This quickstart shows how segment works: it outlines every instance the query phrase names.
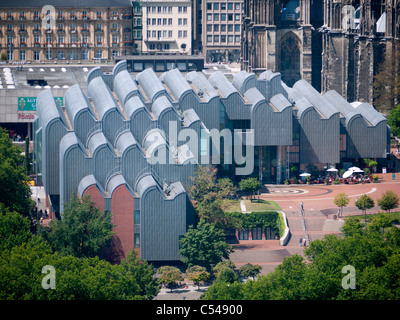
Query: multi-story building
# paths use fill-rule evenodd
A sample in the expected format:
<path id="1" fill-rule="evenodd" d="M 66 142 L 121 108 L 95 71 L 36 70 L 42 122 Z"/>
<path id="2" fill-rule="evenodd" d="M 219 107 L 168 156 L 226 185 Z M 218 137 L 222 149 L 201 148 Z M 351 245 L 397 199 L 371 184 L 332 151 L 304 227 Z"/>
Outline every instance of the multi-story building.
<path id="1" fill-rule="evenodd" d="M 240 59 L 241 37 L 241 25 L 243 10 L 243 0 L 230 0 L 222 2 L 211 0 L 206 0 L 202 2 L 202 42 L 203 54 L 207 62 L 224 61 L 237 61 Z"/>
<path id="2" fill-rule="evenodd" d="M 186 0 L 167 1 L 157 0 L 150 0 L 142 3 L 143 25 L 143 35 L 142 52 L 155 53 L 175 53 L 192 54 L 192 0 Z"/>
<path id="3" fill-rule="evenodd" d="M 0 2 L 0 33 L 1 55 L 8 60 L 33 61 L 58 60 L 77 60 L 110 59 L 114 56 L 124 54 L 131 54 L 134 48 L 132 38 L 132 4 L 127 0 L 120 0 L 116 1 L 106 0 L 96 1 L 90 4 L 84 1 L 29 1 L 17 0 L 11 3 L 5 2 Z"/>
<path id="4" fill-rule="evenodd" d="M 98 66 L 87 74 L 86 94 L 78 84 L 65 91 L 63 107 L 56 103 L 51 90 L 42 90 L 37 99 L 37 117 L 34 123 L 34 158 L 38 176 L 42 176 L 47 200 L 53 212 L 62 214 L 64 204 L 69 202 L 74 191 L 81 196 L 89 194 L 101 209 L 111 213 L 116 234 L 111 249 L 119 260 L 133 247 L 142 259 L 153 261 L 179 261 L 179 239 L 186 233 L 188 226 L 194 223 L 194 213 L 186 191 L 198 165 L 218 164 L 218 160 L 223 160 L 224 169 L 238 177 L 254 176 L 264 183 L 280 183 L 289 178 L 289 167 L 295 164 L 302 172 L 314 166 L 321 170 L 328 165 L 346 164 L 350 167 L 365 158 L 373 158 L 385 167 L 390 133 L 386 118 L 369 104 L 359 102 L 349 103 L 334 90 L 322 95 L 305 80 L 299 80 L 291 87 L 281 81 L 281 74 L 268 70 L 258 75 L 244 71 L 237 73 L 231 82 L 221 71 L 214 72 L 207 78 L 204 73 L 193 71 L 183 75 L 176 67 L 158 75 L 150 67 L 138 73 L 128 73 L 126 61 L 119 61 L 110 72 L 104 73 Z M 236 134 L 242 135 L 246 132 L 246 146 L 235 138 Z M 242 157 L 237 158 L 237 150 L 241 152 L 246 149 L 244 163 Z M 228 136 L 229 132 L 236 132 L 233 138 Z M 224 146 L 219 142 L 223 134 Z M 251 132 L 254 139 L 248 143 Z"/>

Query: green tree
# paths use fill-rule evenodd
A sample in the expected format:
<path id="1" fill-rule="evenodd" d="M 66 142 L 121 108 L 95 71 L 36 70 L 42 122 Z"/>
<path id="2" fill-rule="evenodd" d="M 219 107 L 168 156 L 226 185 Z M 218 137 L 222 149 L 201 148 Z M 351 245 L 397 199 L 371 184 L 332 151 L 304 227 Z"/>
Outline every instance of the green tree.
<path id="1" fill-rule="evenodd" d="M 348 196 L 345 193 L 341 192 L 336 195 L 334 199 L 334 204 L 339 207 L 340 207 L 340 213 L 342 217 L 343 215 L 343 207 L 347 206 L 350 200 Z"/>
<path id="2" fill-rule="evenodd" d="M 22 155 L 21 156 L 22 150 L 19 146 L 13 144 L 9 138 L 8 132 L 0 127 L 0 203 L 2 203 L 12 211 L 15 211 L 28 217 L 34 206 L 34 202 L 31 198 L 31 194 L 30 187 L 28 183 L 29 179 L 25 172 L 25 169 L 23 165 L 24 159 Z"/>
<path id="3" fill-rule="evenodd" d="M 388 124 L 391 130 L 391 132 L 394 136 L 399 137 L 400 137 L 400 104 L 397 105 L 397 106 L 391 109 L 387 117 L 388 121 Z"/>
<path id="4" fill-rule="evenodd" d="M 228 198 L 229 198 L 235 195 L 236 191 L 236 187 L 233 184 L 232 180 L 228 178 L 222 178 L 217 180 L 217 184 L 216 186 L 218 194 L 221 199 Z"/>
<path id="5" fill-rule="evenodd" d="M 0 252 L 6 250 L 10 250 L 14 247 L 22 244 L 26 242 L 32 238 L 32 235 L 30 231 L 30 223 L 29 219 L 16 212 L 11 212 L 6 209 L 3 204 L 0 203 Z"/>
<path id="6" fill-rule="evenodd" d="M 217 263 L 212 269 L 213 273 L 215 277 L 218 277 L 220 272 L 225 268 L 230 268 L 228 269 L 234 270 L 236 267 L 234 263 L 230 260 L 229 259 Z"/>
<path id="7" fill-rule="evenodd" d="M 48 240 L 54 251 L 58 251 L 61 255 L 72 255 L 78 257 L 93 257 L 97 255 L 100 249 L 110 241 L 114 233 L 112 230 L 113 226 L 111 222 L 111 217 L 98 209 L 93 201 L 87 196 L 80 199 L 75 194 L 69 203 L 65 205 L 63 215 L 61 220 L 56 220 L 49 223 L 50 228 L 46 230 L 44 235 Z"/>
<path id="8" fill-rule="evenodd" d="M 246 277 L 251 277 L 254 279 L 261 272 L 262 268 L 260 265 L 255 265 L 248 263 L 239 268 L 239 272 L 241 276 Z"/>
<path id="9" fill-rule="evenodd" d="M 205 281 L 210 277 L 210 273 L 208 273 L 204 267 L 200 266 L 191 266 L 193 267 L 189 267 L 186 271 L 186 274 L 188 279 L 194 282 L 194 284 L 198 286 L 198 290 L 200 290 L 200 283 Z"/>
<path id="10" fill-rule="evenodd" d="M 192 225 L 184 236 L 180 241 L 181 248 L 180 253 L 183 257 L 182 261 L 188 266 L 197 265 L 205 267 L 209 270 L 211 264 L 216 264 L 224 258 L 227 259 L 233 250 L 231 246 L 226 243 L 224 231 L 214 225 L 208 223 L 201 220 L 195 229 Z"/>
<path id="11" fill-rule="evenodd" d="M 258 180 L 257 178 L 254 177 L 250 178 L 244 179 L 239 182 L 239 189 L 243 191 L 251 194 L 251 199 L 254 194 L 254 193 L 261 189 L 261 184 Z"/>
<path id="12" fill-rule="evenodd" d="M 377 202 L 377 203 L 383 211 L 384 210 L 390 212 L 390 210 L 397 208 L 399 205 L 399 197 L 393 191 L 389 190 L 388 189 L 382 196 Z"/>
<path id="13" fill-rule="evenodd" d="M 192 199 L 196 202 L 201 201 L 205 196 L 211 192 L 215 192 L 216 180 L 215 173 L 215 169 L 204 166 L 197 166 L 195 173 L 195 176 L 191 179 L 194 181 L 193 184 L 189 190 L 189 194 Z"/>
<path id="14" fill-rule="evenodd" d="M 121 260 L 121 266 L 126 274 L 129 275 L 133 286 L 136 283 L 139 287 L 139 295 L 143 297 L 147 300 L 151 300 L 158 294 L 159 290 L 159 286 L 157 281 L 154 277 L 154 273 L 153 266 L 146 261 L 141 259 L 133 248 L 127 254 L 125 259 Z"/>
<path id="15" fill-rule="evenodd" d="M 178 268 L 170 266 L 163 266 L 158 269 L 158 273 L 162 274 L 161 275 L 158 280 L 161 283 L 167 285 L 168 289 L 169 287 L 171 291 L 171 293 L 176 281 L 183 281 L 184 279 L 181 272 Z"/>
<path id="16" fill-rule="evenodd" d="M 374 200 L 369 196 L 365 194 L 361 196 L 356 203 L 355 203 L 358 209 L 362 210 L 363 213 L 364 211 L 365 219 L 366 222 L 366 210 L 374 207 Z"/>
<path id="17" fill-rule="evenodd" d="M 221 269 L 216 279 L 217 282 L 232 283 L 233 283 L 239 280 L 237 275 L 233 269 L 225 267 Z"/>

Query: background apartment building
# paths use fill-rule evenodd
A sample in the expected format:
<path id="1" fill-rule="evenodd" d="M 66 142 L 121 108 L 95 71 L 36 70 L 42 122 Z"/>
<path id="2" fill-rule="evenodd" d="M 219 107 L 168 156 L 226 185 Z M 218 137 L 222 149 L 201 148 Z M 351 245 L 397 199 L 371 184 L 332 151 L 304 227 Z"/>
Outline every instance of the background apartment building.
<path id="1" fill-rule="evenodd" d="M 192 1 L 188 0 L 165 1 L 157 0 L 142 1 L 143 27 L 143 32 L 142 53 L 175 53 L 192 54 Z"/>
<path id="2" fill-rule="evenodd" d="M 243 9 L 243 0 L 230 0 L 222 2 L 213 0 L 205 0 L 202 4 L 202 42 L 203 54 L 207 62 L 226 61 L 238 61 L 240 58 L 241 36 L 241 24 Z"/>
<path id="3" fill-rule="evenodd" d="M 110 59 L 114 56 L 124 54 L 131 54 L 140 48 L 134 45 L 132 37 L 133 18 L 132 5 L 129 0 L 104 0 L 94 1 L 90 3 L 83 1 L 31 1 L 17 0 L 10 3 L 4 1 L 0 3 L 0 35 L 1 55 L 8 60 L 21 61 L 70 60 L 77 60 Z M 54 9 L 43 9 L 45 5 L 51 5 Z M 48 17 L 53 20 L 53 24 L 47 25 Z M 136 24 L 141 24 L 141 20 L 135 19 Z"/>

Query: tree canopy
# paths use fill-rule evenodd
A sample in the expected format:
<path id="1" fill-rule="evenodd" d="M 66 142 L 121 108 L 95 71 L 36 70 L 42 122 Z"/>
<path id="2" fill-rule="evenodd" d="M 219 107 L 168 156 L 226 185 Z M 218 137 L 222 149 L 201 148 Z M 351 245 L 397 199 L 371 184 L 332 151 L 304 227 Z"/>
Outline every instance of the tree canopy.
<path id="1" fill-rule="evenodd" d="M 93 201 L 87 196 L 81 199 L 74 195 L 69 203 L 65 205 L 62 219 L 53 221 L 49 223 L 49 229 L 46 229 L 45 235 L 54 251 L 58 251 L 62 255 L 72 255 L 78 257 L 93 257 L 97 255 L 100 249 L 110 241 L 114 233 L 112 230 L 113 226 L 111 222 L 111 217 L 98 209 Z"/>
<path id="2" fill-rule="evenodd" d="M 180 241 L 181 248 L 179 253 L 183 256 L 182 261 L 189 266 L 196 265 L 202 266 L 209 270 L 211 264 L 216 264 L 224 258 L 227 259 L 233 250 L 231 246 L 225 242 L 225 232 L 214 225 L 201 220 L 196 228 L 190 226 L 186 234 Z"/>
<path id="3" fill-rule="evenodd" d="M 7 131 L 0 127 L 0 203 L 2 203 L 12 211 L 15 211 L 27 217 L 30 213 L 34 206 L 34 202 L 31 198 L 31 193 L 29 183 L 28 185 L 29 178 L 26 174 L 24 163 L 24 158 L 21 154 L 23 150 L 18 146 L 12 143 L 10 139 Z"/>
<path id="4" fill-rule="evenodd" d="M 387 227 L 383 233 L 379 227 L 379 223 L 372 223 L 365 226 L 359 219 L 351 218 L 345 222 L 344 228 L 348 231 L 341 237 L 331 234 L 320 240 L 314 240 L 304 252 L 306 257 L 295 255 L 284 258 L 283 262 L 272 272 L 264 276 L 259 276 L 255 281 L 249 280 L 245 283 L 236 282 L 232 284 L 225 282 L 215 283 L 202 295 L 202 299 L 209 300 L 221 299 L 230 300 L 236 299 L 247 300 L 337 300 L 362 300 L 391 299 L 396 300 L 400 298 L 400 230 L 393 226 Z M 354 268 L 354 275 L 355 287 L 352 289 L 343 285 L 350 273 L 346 270 Z"/>

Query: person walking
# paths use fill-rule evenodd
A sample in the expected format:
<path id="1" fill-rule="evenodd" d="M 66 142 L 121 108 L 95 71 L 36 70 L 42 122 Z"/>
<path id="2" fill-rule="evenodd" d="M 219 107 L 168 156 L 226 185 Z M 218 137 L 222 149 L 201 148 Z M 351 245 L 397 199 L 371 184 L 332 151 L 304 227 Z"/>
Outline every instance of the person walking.
<path id="1" fill-rule="evenodd" d="M 300 236 L 299 243 L 300 248 L 301 247 L 303 242 L 303 240 Z"/>
<path id="2" fill-rule="evenodd" d="M 300 203 L 301 207 L 301 211 L 305 210 L 303 208 L 303 204 L 304 206 L 303 202 Z"/>

